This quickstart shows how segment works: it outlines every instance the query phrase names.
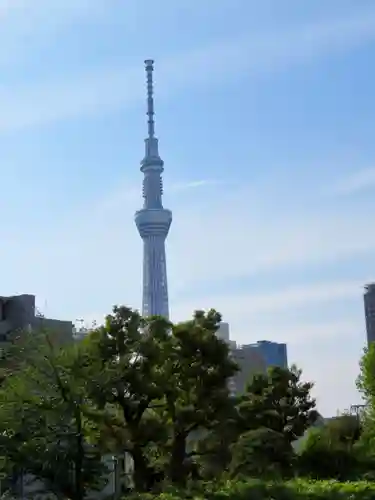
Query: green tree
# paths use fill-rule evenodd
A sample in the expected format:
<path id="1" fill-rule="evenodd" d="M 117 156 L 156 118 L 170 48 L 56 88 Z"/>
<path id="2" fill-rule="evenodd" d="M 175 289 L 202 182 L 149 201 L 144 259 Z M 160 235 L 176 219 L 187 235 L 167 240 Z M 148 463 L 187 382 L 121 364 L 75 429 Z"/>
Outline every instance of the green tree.
<path id="1" fill-rule="evenodd" d="M 232 406 L 229 410 L 227 417 L 219 420 L 197 443 L 197 459 L 200 467 L 201 475 L 204 479 L 213 480 L 221 476 L 224 472 L 228 470 L 232 457 L 232 449 L 233 445 L 237 440 L 239 436 L 238 431 L 238 415 L 236 405 L 236 398 L 232 398 Z"/>
<path id="2" fill-rule="evenodd" d="M 299 459 L 298 461 L 300 472 L 315 479 L 323 479 L 332 478 L 340 480 L 347 480 L 354 479 L 361 475 L 363 463 L 360 450 L 357 445 L 361 436 L 362 430 L 360 419 L 355 416 L 347 415 L 342 415 L 326 421 L 324 425 L 309 430 L 308 434 L 299 451 Z"/>
<path id="3" fill-rule="evenodd" d="M 366 441 L 369 447 L 373 449 L 375 454 L 375 344 L 373 341 L 368 348 L 364 348 L 364 353 L 360 361 L 360 373 L 357 379 L 357 386 L 363 397 L 364 406 L 364 410 L 361 416 L 363 428 L 363 437 Z"/>
<path id="4" fill-rule="evenodd" d="M 258 374 L 254 376 L 247 386 L 245 393 L 238 398 L 237 409 L 238 414 L 237 421 L 237 434 L 235 443 L 239 440 L 239 449 L 254 450 L 254 457 L 249 456 L 248 463 L 255 460 L 262 464 L 269 464 L 271 456 L 275 457 L 279 470 L 285 474 L 291 469 L 294 458 L 293 442 L 303 435 L 316 416 L 315 407 L 315 401 L 311 396 L 312 382 L 301 382 L 301 371 L 294 366 L 289 369 L 274 367 L 270 368 L 266 374 Z M 266 436 L 270 437 L 274 446 L 278 446 L 273 455 L 268 454 L 267 447 L 259 445 Z M 239 459 L 232 455 L 234 463 L 230 465 L 230 470 L 235 470 Z M 231 451 L 238 450 L 234 444 Z M 246 441 L 240 437 L 246 435 Z M 260 459 L 263 451 L 264 457 Z M 267 470 L 273 468 L 269 466 Z"/>
<path id="5" fill-rule="evenodd" d="M 282 477 L 291 474 L 291 470 L 294 454 L 292 448 L 285 445 L 285 440 L 283 434 L 266 427 L 260 427 L 260 428 L 245 432 L 238 439 L 231 447 L 231 459 L 229 471 L 232 478 L 238 476 L 271 478 Z"/>
<path id="6" fill-rule="evenodd" d="M 310 393 L 313 383 L 301 381 L 301 372 L 293 365 L 290 370 L 276 367 L 269 369 L 267 373 L 255 375 L 249 383 L 244 394 L 232 399 L 233 405 L 231 416 L 222 423 L 219 422 L 199 444 L 199 448 L 202 453 L 201 462 L 206 477 L 211 478 L 230 470 L 233 475 L 242 459 L 243 454 L 248 454 L 244 467 L 250 471 L 250 466 L 255 460 L 259 462 L 265 471 L 278 470 L 286 474 L 294 461 L 295 457 L 292 445 L 316 419 L 315 402 Z M 274 445 L 281 447 L 273 454 L 268 453 L 267 446 L 258 445 L 268 436 Z M 274 468 L 270 462 L 270 457 L 274 457 L 277 462 Z M 264 457 L 260 457 L 263 449 Z M 250 455 L 252 449 L 254 457 Z"/>
<path id="7" fill-rule="evenodd" d="M 360 373 L 357 379 L 357 386 L 363 397 L 363 411 L 359 416 L 362 426 L 362 430 L 361 437 L 357 445 L 358 450 L 360 454 L 362 462 L 367 470 L 367 475 L 369 479 L 374 479 L 375 473 L 370 471 L 375 471 L 375 344 L 373 341 L 369 346 L 364 349 L 364 353 L 360 361 Z"/>
<path id="8" fill-rule="evenodd" d="M 268 428 L 282 434 L 286 442 L 290 444 L 303 435 L 306 430 L 316 418 L 315 401 L 311 396 L 311 390 L 314 385 L 310 382 L 301 382 L 302 371 L 293 366 L 289 369 L 274 367 L 270 368 L 266 374 L 256 374 L 248 385 L 244 394 L 240 397 L 238 405 L 239 419 L 239 430 L 244 431 L 256 429 L 260 427 Z"/>
<path id="9" fill-rule="evenodd" d="M 22 346 L 18 343 L 19 368 L 15 373 L 8 376 L 1 389 L 0 396 L 0 451 L 8 471 L 27 474 L 42 482 L 46 490 L 77 500 L 81 500 L 86 497 L 88 491 L 103 486 L 97 482 L 104 472 L 100 451 L 95 443 L 97 430 L 90 420 L 90 403 L 82 389 L 81 378 L 86 359 L 85 353 L 76 345 L 60 349 L 53 345 L 48 334 L 32 335 L 24 333 Z"/>
<path id="10" fill-rule="evenodd" d="M 216 337 L 216 333 L 221 320 L 221 315 L 214 310 L 206 312 L 196 311 L 192 320 L 172 326 L 171 334 L 165 362 L 163 369 L 167 383 L 165 390 L 165 403 L 160 413 L 169 430 L 169 439 L 165 450 L 169 456 L 169 463 L 167 469 L 167 476 L 173 483 L 183 486 L 190 472 L 189 468 L 193 465 L 192 457 L 198 453 L 192 445 L 192 439 L 200 439 L 210 430 L 227 419 L 233 406 L 228 389 L 228 382 L 238 369 L 237 365 L 230 358 L 227 344 Z"/>
<path id="11" fill-rule="evenodd" d="M 98 412 L 98 417 L 101 428 L 101 443 L 109 450 L 121 455 L 128 452 L 134 463 L 133 480 L 138 491 L 149 490 L 161 477 L 156 465 L 150 457 L 155 457 L 155 446 L 166 437 L 166 428 L 155 409 L 162 406 L 167 382 L 163 368 L 168 350 L 170 323 L 162 318 L 143 319 L 139 313 L 128 308 L 115 306 L 112 314 L 107 316 L 105 324 L 92 333 L 85 342 L 90 355 L 90 362 L 86 365 L 85 389 Z"/>
<path id="12" fill-rule="evenodd" d="M 228 390 L 228 380 L 238 368 L 229 358 L 227 345 L 215 336 L 220 320 L 220 315 L 214 311 L 196 312 L 193 319 L 187 322 L 174 325 L 160 317 L 142 318 L 137 312 L 124 307 L 115 307 L 112 315 L 108 316 L 104 325 L 91 335 L 88 341 L 91 359 L 87 369 L 87 392 L 101 414 L 103 425 L 103 441 L 112 442 L 117 453 L 129 452 L 134 461 L 134 482 L 137 490 L 149 490 L 164 477 L 176 484 L 183 484 L 194 468 L 193 456 L 197 453 L 192 446 L 193 438 L 211 428 L 225 413 L 230 406 Z"/>

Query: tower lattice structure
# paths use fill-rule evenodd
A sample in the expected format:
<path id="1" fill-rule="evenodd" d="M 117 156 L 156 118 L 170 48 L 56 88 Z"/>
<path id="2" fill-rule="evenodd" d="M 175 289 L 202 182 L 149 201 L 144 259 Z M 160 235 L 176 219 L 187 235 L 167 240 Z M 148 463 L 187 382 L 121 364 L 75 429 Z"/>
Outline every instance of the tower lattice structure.
<path id="1" fill-rule="evenodd" d="M 159 157 L 158 140 L 155 135 L 153 88 L 153 60 L 145 60 L 145 66 L 147 81 L 147 101 L 148 135 L 145 141 L 145 155 L 141 163 L 140 171 L 144 174 L 143 187 L 143 195 L 144 201 L 143 208 L 135 213 L 135 222 L 140 235 L 143 241 L 143 287 L 142 310 L 143 316 L 159 315 L 169 319 L 169 309 L 165 243 L 172 220 L 172 212 L 164 208 L 162 202 L 163 187 L 162 176 L 164 169 L 164 161 Z"/>

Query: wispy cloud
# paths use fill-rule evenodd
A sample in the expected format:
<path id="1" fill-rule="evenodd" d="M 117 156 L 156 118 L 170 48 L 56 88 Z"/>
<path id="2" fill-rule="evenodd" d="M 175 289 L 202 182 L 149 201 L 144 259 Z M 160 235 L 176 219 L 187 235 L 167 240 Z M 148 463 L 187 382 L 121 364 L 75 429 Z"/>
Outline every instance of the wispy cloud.
<path id="1" fill-rule="evenodd" d="M 340 180 L 333 188 L 333 193 L 340 195 L 348 195 L 353 194 L 371 189 L 375 187 L 375 168 L 366 168 L 368 169 L 359 170 L 350 175 L 347 176 Z"/>
<path id="2" fill-rule="evenodd" d="M 185 87 L 212 85 L 213 79 L 221 83 L 245 71 L 256 77 L 271 71 L 278 71 L 296 64 L 300 64 L 315 58 L 332 54 L 375 39 L 375 9 L 358 9 L 355 15 L 322 23 L 292 27 L 285 31 L 249 35 L 245 34 L 223 41 L 214 42 L 209 46 L 158 60 L 158 78 L 161 96 L 163 91 L 170 96 Z M 138 68 L 110 67 L 101 67 L 80 75 L 72 75 L 64 81 L 49 80 L 48 84 L 14 85 L 9 89 L 3 88 L 0 93 L 0 106 L 2 110 L 0 118 L 0 131 L 13 130 L 34 125 L 106 112 L 130 105 L 143 97 L 143 72 Z"/>
<path id="3" fill-rule="evenodd" d="M 184 207 L 178 206 L 174 211 L 174 219 L 179 222 L 172 228 L 169 241 L 172 251 L 169 268 L 175 276 L 182 267 L 186 272 L 185 278 L 177 280 L 176 287 L 183 288 L 196 283 L 219 279 L 245 279 L 263 272 L 278 269 L 296 268 L 321 262 L 333 262 L 355 255 L 359 255 L 375 249 L 375 236 L 368 229 L 368 222 L 360 211 L 336 206 L 321 206 L 317 209 L 306 205 L 303 210 L 298 202 L 280 196 L 273 190 L 271 196 L 266 187 L 259 193 L 247 188 L 236 188 L 232 189 L 221 189 L 216 195 L 208 199 L 196 197 L 194 206 Z M 194 235 L 194 240 L 210 243 L 189 246 L 189 259 L 186 259 L 185 242 L 188 234 Z"/>
<path id="4" fill-rule="evenodd" d="M 134 209 L 139 208 L 142 199 L 141 196 L 141 185 L 142 179 L 140 175 L 138 182 L 136 183 L 128 181 L 124 181 L 117 187 L 115 191 L 105 196 L 98 204 L 95 211 L 108 213 L 109 212 L 116 209 L 120 210 L 127 206 L 131 205 Z M 223 185 L 224 181 L 212 179 L 190 180 L 176 182 L 172 182 L 167 179 L 164 183 L 164 189 L 169 197 L 180 194 L 185 191 L 190 191 L 194 189 L 202 189 L 206 187 L 219 186 Z"/>
<path id="5" fill-rule="evenodd" d="M 172 184 L 169 186 L 165 186 L 169 188 L 172 193 L 177 192 L 193 189 L 202 187 L 215 186 L 222 184 L 223 184 L 223 181 L 211 179 L 205 179 L 201 180 L 198 180 L 182 182 Z"/>
<path id="6" fill-rule="evenodd" d="M 213 293 L 208 296 L 197 295 L 194 299 L 182 302 L 172 312 L 175 320 L 180 320 L 189 316 L 193 310 L 202 308 L 207 309 L 214 307 L 221 312 L 237 333 L 237 338 L 241 337 L 242 343 L 247 342 L 243 337 L 248 327 L 241 322 L 246 315 L 250 324 L 258 323 L 260 318 L 268 313 L 279 315 L 283 311 L 291 311 L 308 306 L 312 308 L 319 304 L 326 304 L 337 300 L 359 298 L 361 294 L 364 280 L 354 280 L 351 281 L 321 282 L 317 284 L 298 286 L 290 286 L 281 287 L 277 290 L 269 290 L 264 294 L 254 293 L 225 293 L 216 295 Z M 297 341 L 300 337 L 299 324 L 287 333 L 280 323 L 277 331 L 272 332 L 272 338 L 287 341 Z M 309 328 L 304 332 L 305 340 L 309 337 Z M 312 336 L 316 334 L 314 326 L 311 331 Z M 256 333 L 258 337 L 261 332 L 256 327 Z"/>
<path id="7" fill-rule="evenodd" d="M 193 205 L 191 198 L 175 200 L 165 205 L 173 208 L 174 221 L 167 241 L 169 281 L 173 307 L 178 317 L 177 297 L 190 296 L 192 291 L 196 300 L 184 299 L 184 311 L 197 307 L 216 307 L 235 321 L 236 317 L 242 318 L 242 312 L 256 308 L 273 309 L 292 302 L 308 300 L 312 303 L 324 295 L 325 301 L 335 296 L 343 298 L 361 294 L 360 285 L 367 276 L 360 276 L 358 280 L 315 288 L 309 285 L 308 289 L 290 288 L 276 293 L 271 289 L 263 296 L 254 297 L 245 290 L 243 300 L 229 288 L 228 281 L 251 279 L 256 276 L 269 275 L 280 269 L 301 269 L 312 264 L 321 264 L 355 256 L 366 255 L 375 248 L 375 236 L 368 228 L 368 223 L 362 213 L 344 210 L 340 207 L 312 215 L 286 203 L 282 204 L 278 198 L 269 196 L 266 189 L 257 194 L 237 188 L 228 193 L 228 189 L 218 188 L 218 192 L 209 195 L 200 189 L 195 193 Z M 109 288 L 98 289 L 95 299 L 107 309 L 120 300 L 132 305 L 140 304 L 142 245 L 131 214 L 140 206 L 139 185 L 132 192 L 134 196 L 119 198 L 117 194 L 107 196 L 108 204 L 100 203 L 100 207 L 87 207 L 86 211 L 76 215 L 73 225 L 70 218 L 65 226 L 56 227 L 56 235 L 50 231 L 33 246 L 27 244 L 27 255 L 36 260 L 33 267 L 19 265 L 23 283 L 36 281 L 35 271 L 46 262 L 59 263 L 54 279 L 63 281 L 68 269 L 85 290 L 89 290 L 98 281 L 106 282 L 108 263 L 122 262 L 125 254 L 131 258 L 132 266 L 120 266 L 116 271 L 116 279 Z M 15 250 L 10 242 L 2 252 L 3 261 Z M 220 290 L 227 290 L 233 299 L 221 296 Z M 212 290 L 208 296 L 198 292 L 203 288 Z M 48 288 L 39 272 L 37 281 Z M 23 241 L 16 241 L 18 256 Z M 269 200 L 268 204 L 259 204 L 259 200 Z M 39 293 L 44 297 L 47 293 L 43 288 Z M 279 207 L 277 214 L 274 209 L 275 204 Z M 55 297 L 56 304 L 63 299 Z M 20 254 L 18 259 L 21 263 L 23 259 Z"/>

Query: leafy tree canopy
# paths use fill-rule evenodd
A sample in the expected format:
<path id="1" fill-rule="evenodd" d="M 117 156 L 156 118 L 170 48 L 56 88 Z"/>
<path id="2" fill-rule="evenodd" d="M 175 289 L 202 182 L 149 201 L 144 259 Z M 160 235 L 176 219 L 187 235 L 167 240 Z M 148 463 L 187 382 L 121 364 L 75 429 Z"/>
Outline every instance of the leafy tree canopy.
<path id="1" fill-rule="evenodd" d="M 301 382 L 302 371 L 293 366 L 289 369 L 274 367 L 269 369 L 268 373 L 255 375 L 247 387 L 246 391 L 240 399 L 238 406 L 240 430 L 250 430 L 262 427 L 268 428 L 282 434 L 287 442 L 291 443 L 301 437 L 317 416 L 315 409 L 315 401 L 311 396 L 311 390 L 314 385 L 310 382 Z"/>
<path id="2" fill-rule="evenodd" d="M 6 470 L 18 473 L 30 474 L 41 482 L 47 490 L 78 500 L 84 498 L 87 488 L 103 487 L 96 481 L 104 474 L 100 451 L 96 445 L 97 430 L 89 417 L 90 411 L 90 402 L 83 390 L 82 378 L 82 367 L 85 363 L 85 354 L 77 344 L 63 349 L 56 348 L 50 341 L 48 334 L 43 333 L 37 337 L 25 333 L 23 337 L 23 347 L 19 350 L 20 362 L 19 369 L 7 378 L 0 391 L 0 448 Z"/>

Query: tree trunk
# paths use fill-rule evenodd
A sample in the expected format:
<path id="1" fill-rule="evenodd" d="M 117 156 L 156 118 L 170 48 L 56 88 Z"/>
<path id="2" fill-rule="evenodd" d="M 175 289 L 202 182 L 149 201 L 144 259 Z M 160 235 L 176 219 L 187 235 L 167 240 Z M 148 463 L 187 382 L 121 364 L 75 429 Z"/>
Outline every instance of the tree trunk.
<path id="1" fill-rule="evenodd" d="M 170 479 L 172 483 L 180 487 L 185 486 L 186 482 L 186 469 L 185 465 L 186 453 L 186 437 L 185 433 L 176 433 L 172 444 L 172 448 L 169 467 L 169 473 Z"/>
<path id="2" fill-rule="evenodd" d="M 150 488 L 150 470 L 148 466 L 147 460 L 145 456 L 141 447 L 135 446 L 131 452 L 134 464 L 133 480 L 136 491 L 148 491 Z"/>
<path id="3" fill-rule="evenodd" d="M 76 444 L 77 448 L 76 453 L 74 467 L 74 489 L 75 491 L 74 500 L 84 500 L 85 494 L 82 475 L 83 471 L 83 460 L 85 451 L 84 448 L 84 443 L 82 423 L 82 417 L 81 412 L 78 406 L 75 411 L 76 423 L 77 429 L 76 440 L 77 438 Z"/>

